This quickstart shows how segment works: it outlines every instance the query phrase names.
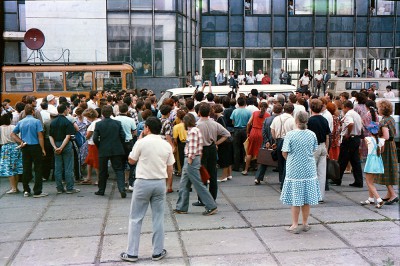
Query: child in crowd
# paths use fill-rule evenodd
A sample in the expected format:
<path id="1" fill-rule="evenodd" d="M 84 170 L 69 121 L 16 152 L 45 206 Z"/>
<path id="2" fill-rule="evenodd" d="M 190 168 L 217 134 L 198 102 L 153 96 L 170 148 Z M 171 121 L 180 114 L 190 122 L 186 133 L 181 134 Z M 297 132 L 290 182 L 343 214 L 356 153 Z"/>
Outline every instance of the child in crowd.
<path id="1" fill-rule="evenodd" d="M 384 147 L 385 140 L 382 138 L 378 138 L 379 126 L 378 122 L 372 122 L 365 128 L 370 132 L 372 136 L 364 138 L 368 148 L 368 153 L 364 170 L 366 178 L 366 182 L 368 187 L 369 197 L 366 201 L 362 201 L 361 205 L 375 204 L 374 197 L 377 199 L 376 208 L 381 208 L 384 204 L 384 202 L 379 195 L 376 189 L 374 184 L 374 180 L 377 174 L 384 174 L 384 168 L 382 159 L 381 155 L 383 151 Z"/>

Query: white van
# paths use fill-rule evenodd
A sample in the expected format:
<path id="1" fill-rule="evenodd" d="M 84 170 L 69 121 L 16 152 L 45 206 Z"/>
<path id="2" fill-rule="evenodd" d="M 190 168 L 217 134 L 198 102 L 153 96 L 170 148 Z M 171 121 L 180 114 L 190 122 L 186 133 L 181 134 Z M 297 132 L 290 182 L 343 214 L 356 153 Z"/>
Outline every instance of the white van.
<path id="1" fill-rule="evenodd" d="M 292 85 L 270 84 L 266 85 L 240 85 L 238 89 L 238 93 L 243 93 L 248 96 L 252 89 L 257 89 L 259 93 L 262 92 L 267 93 L 271 96 L 274 96 L 276 94 L 283 94 L 286 96 L 288 96 L 296 91 L 296 87 Z M 188 97 L 192 97 L 197 87 L 185 87 L 183 88 L 178 88 L 170 89 L 166 90 L 159 100 L 158 103 L 158 108 L 164 100 L 173 96 L 188 98 Z M 224 86 L 205 86 L 203 91 L 205 95 L 211 91 L 215 95 L 222 96 L 226 96 L 233 89 L 227 85 Z M 200 87 L 197 91 L 201 91 Z"/>
<path id="2" fill-rule="evenodd" d="M 362 89 L 366 89 L 370 88 L 374 83 L 377 89 L 376 93 L 378 93 L 379 97 L 383 98 L 386 91 L 386 86 L 390 85 L 393 87 L 393 91 L 396 97 L 399 97 L 400 79 L 398 78 L 354 78 L 334 77 L 328 81 L 327 87 L 327 91 L 332 92 L 335 96 L 339 96 L 341 93 L 347 91 L 350 95 L 352 91 L 359 91 Z"/>

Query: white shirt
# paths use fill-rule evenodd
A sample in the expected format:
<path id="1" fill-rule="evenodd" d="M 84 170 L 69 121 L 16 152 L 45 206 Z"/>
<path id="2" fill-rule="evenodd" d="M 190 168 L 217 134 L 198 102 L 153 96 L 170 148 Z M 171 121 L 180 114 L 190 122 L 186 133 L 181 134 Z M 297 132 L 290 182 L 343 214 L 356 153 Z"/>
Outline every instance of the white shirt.
<path id="1" fill-rule="evenodd" d="M 373 150 L 376 143 L 376 141 L 375 137 L 366 137 L 365 140 L 367 144 L 368 150 L 368 154 L 371 154 Z M 383 147 L 385 143 L 385 139 L 381 138 L 378 138 L 379 143 L 378 144 L 378 145 L 381 149 Z M 375 153 L 376 155 L 376 151 L 375 149 Z"/>
<path id="2" fill-rule="evenodd" d="M 40 113 L 41 114 L 43 123 L 45 123 L 50 120 L 51 120 L 50 113 L 49 114 L 48 110 L 41 110 Z"/>
<path id="3" fill-rule="evenodd" d="M 310 81 L 309 77 L 307 76 L 303 76 L 299 79 L 299 83 L 303 86 L 309 85 Z"/>
<path id="4" fill-rule="evenodd" d="M 272 129 L 274 129 L 276 138 L 284 138 L 287 133 L 292 130 L 296 128 L 295 121 L 295 120 L 292 115 L 291 115 L 287 113 L 284 113 L 274 118 L 270 127 Z"/>
<path id="5" fill-rule="evenodd" d="M 257 74 L 256 76 L 256 80 L 260 82 L 261 82 L 263 77 L 264 77 L 264 74 Z"/>
<path id="6" fill-rule="evenodd" d="M 320 81 L 323 79 L 323 75 L 321 74 L 316 74 L 314 75 L 315 79 L 315 80 Z"/>
<path id="7" fill-rule="evenodd" d="M 294 109 L 292 115 L 294 117 L 296 117 L 296 115 L 299 111 L 303 111 L 306 112 L 306 110 L 304 106 L 296 103 L 297 104 L 292 105 L 294 106 Z"/>
<path id="8" fill-rule="evenodd" d="M 374 73 L 374 78 L 380 78 L 381 76 L 381 71 L 379 70 L 375 70 Z"/>
<path id="9" fill-rule="evenodd" d="M 392 91 L 388 91 L 390 92 L 385 92 L 384 94 L 384 98 L 394 98 L 395 96 L 394 92 Z"/>
<path id="10" fill-rule="evenodd" d="M 240 83 L 240 85 L 244 84 L 245 75 L 238 75 L 237 80 L 239 85 Z"/>
<path id="11" fill-rule="evenodd" d="M 251 76 L 247 75 L 246 78 L 246 83 L 249 84 L 254 84 L 255 78 L 255 76 Z"/>
<path id="12" fill-rule="evenodd" d="M 251 111 L 252 113 L 256 111 L 260 111 L 259 110 L 256 106 L 252 105 L 248 105 L 247 107 L 246 105 L 246 109 Z"/>
<path id="13" fill-rule="evenodd" d="M 57 109 L 54 105 L 50 104 L 49 104 L 47 109 L 48 113 L 55 115 L 58 115 L 58 113 Z"/>
<path id="14" fill-rule="evenodd" d="M 320 113 L 328 122 L 329 127 L 331 132 L 333 131 L 333 117 L 331 113 L 327 110 L 324 111 Z"/>
<path id="15" fill-rule="evenodd" d="M 194 78 L 195 82 L 195 86 L 199 85 L 200 87 L 202 84 L 202 76 L 200 75 L 195 75 Z"/>
<path id="16" fill-rule="evenodd" d="M 352 109 L 353 110 L 349 110 L 342 119 L 342 126 L 341 137 L 342 137 L 347 134 L 349 124 L 354 123 L 353 128 L 350 134 L 358 136 L 361 135 L 362 124 L 362 120 L 359 114 Z"/>
<path id="17" fill-rule="evenodd" d="M 136 172 L 136 178 L 147 179 L 167 179 L 167 166 L 173 165 L 175 161 L 171 145 L 169 143 L 162 139 L 160 135 L 150 134 L 145 137 L 137 141 L 134 146 L 132 151 L 129 155 L 129 158 L 137 161 Z"/>
<path id="18" fill-rule="evenodd" d="M 94 132 L 95 126 L 96 123 L 102 120 L 98 118 L 92 122 L 87 129 L 87 132 Z M 91 136 L 89 140 L 88 138 L 88 144 L 91 145 L 95 145 L 94 141 L 93 140 L 93 133 L 92 136 Z"/>
<path id="19" fill-rule="evenodd" d="M 98 105 L 92 100 L 90 100 L 87 102 L 88 108 L 97 109 L 98 107 Z"/>

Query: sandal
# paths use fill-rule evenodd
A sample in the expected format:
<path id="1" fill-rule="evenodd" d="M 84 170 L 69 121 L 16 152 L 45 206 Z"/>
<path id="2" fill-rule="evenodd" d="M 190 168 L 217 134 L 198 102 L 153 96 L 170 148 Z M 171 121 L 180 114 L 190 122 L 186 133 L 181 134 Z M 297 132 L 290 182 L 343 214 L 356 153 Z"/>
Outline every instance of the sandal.
<path id="1" fill-rule="evenodd" d="M 247 176 L 248 175 L 248 171 L 242 171 L 241 174 Z"/>
<path id="2" fill-rule="evenodd" d="M 372 202 L 368 200 L 364 200 L 366 201 L 361 201 L 360 203 L 362 206 L 367 205 L 372 205 L 376 202 L 372 201 Z"/>
<path id="3" fill-rule="evenodd" d="M 80 184 L 83 185 L 91 185 L 92 184 L 92 180 L 84 179 L 86 180 L 81 181 Z"/>
<path id="4" fill-rule="evenodd" d="M 383 201 L 379 202 L 378 202 L 375 207 L 379 209 L 383 207 L 382 206 L 386 203 Z"/>
<path id="5" fill-rule="evenodd" d="M 18 190 L 10 189 L 10 190 L 5 193 L 7 194 L 15 194 L 19 192 Z"/>

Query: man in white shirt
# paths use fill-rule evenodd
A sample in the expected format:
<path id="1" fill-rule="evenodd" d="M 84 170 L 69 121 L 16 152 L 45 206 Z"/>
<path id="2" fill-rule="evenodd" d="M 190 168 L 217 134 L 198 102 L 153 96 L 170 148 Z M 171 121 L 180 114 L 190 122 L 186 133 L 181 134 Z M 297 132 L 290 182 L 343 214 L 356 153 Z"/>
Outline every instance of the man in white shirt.
<path id="1" fill-rule="evenodd" d="M 280 188 L 282 189 L 285 177 L 286 161 L 282 155 L 282 147 L 284 139 L 287 133 L 292 130 L 296 128 L 295 121 L 292 115 L 294 108 L 293 104 L 288 103 L 284 105 L 284 113 L 274 118 L 270 127 L 271 129 L 271 136 L 275 139 L 277 147 L 278 161 L 279 178 L 280 184 Z"/>
<path id="2" fill-rule="evenodd" d="M 321 86 L 323 81 L 323 73 L 322 75 L 321 70 L 318 70 L 316 74 L 314 76 L 316 90 L 315 91 L 317 95 L 319 95 Z"/>
<path id="3" fill-rule="evenodd" d="M 138 260 L 139 245 L 142 223 L 148 206 L 151 205 L 152 212 L 153 238 L 152 236 L 153 250 L 152 260 L 160 260 L 166 256 L 167 252 L 164 248 L 164 218 L 166 195 L 166 184 L 165 179 L 172 174 L 173 166 L 175 161 L 171 145 L 160 137 L 160 133 L 162 125 L 160 120 L 155 117 L 150 117 L 146 120 L 143 132 L 144 137 L 139 138 L 129 156 L 129 164 L 137 164 L 136 171 L 136 179 L 132 197 L 129 219 L 128 238 L 128 244 L 127 251 L 120 254 L 121 259 L 127 261 L 134 262 Z"/>
<path id="4" fill-rule="evenodd" d="M 381 76 L 381 70 L 380 72 L 379 67 L 377 67 L 374 72 L 374 78 L 380 78 Z"/>
<path id="5" fill-rule="evenodd" d="M 100 92 L 96 91 L 90 91 L 89 96 L 90 100 L 87 102 L 88 108 L 97 109 L 99 107 L 97 103 L 98 99 L 99 101 L 100 96 Z"/>
<path id="6" fill-rule="evenodd" d="M 46 99 L 48 103 L 48 107 L 47 111 L 51 114 L 55 116 L 59 115 L 58 114 L 57 108 L 56 105 L 56 100 L 54 95 L 50 94 L 46 97 Z"/>
<path id="7" fill-rule="evenodd" d="M 246 77 L 246 84 L 248 85 L 252 85 L 254 84 L 256 79 L 255 76 L 254 76 L 252 71 L 250 71 L 248 75 Z"/>
<path id="8" fill-rule="evenodd" d="M 256 82 L 254 83 L 259 84 L 261 84 L 262 79 L 264 76 L 264 74 L 263 74 L 261 69 L 259 69 L 257 74 L 256 75 Z"/>
<path id="9" fill-rule="evenodd" d="M 349 186 L 361 188 L 363 187 L 363 180 L 361 164 L 359 152 L 359 147 L 361 142 L 362 120 L 359 114 L 353 110 L 353 104 L 349 101 L 344 101 L 342 109 L 344 113 L 344 116 L 341 121 L 342 123 L 341 139 L 340 152 L 338 161 L 340 166 L 340 181 L 335 182 L 331 184 L 340 186 L 343 175 L 349 161 L 350 162 L 353 170 L 353 174 L 355 181 Z"/>

